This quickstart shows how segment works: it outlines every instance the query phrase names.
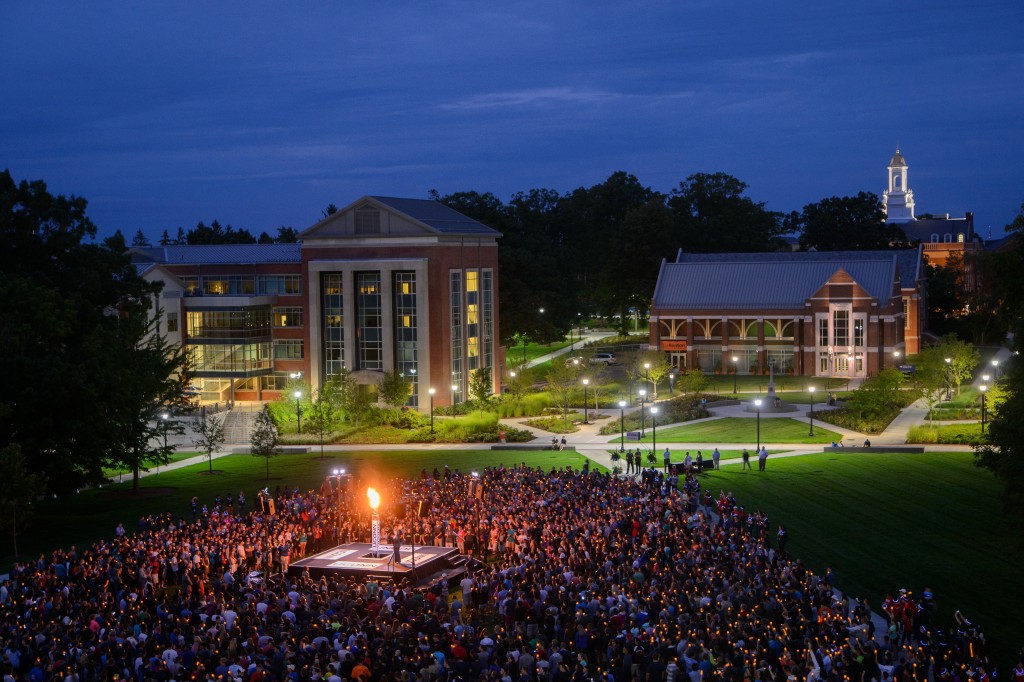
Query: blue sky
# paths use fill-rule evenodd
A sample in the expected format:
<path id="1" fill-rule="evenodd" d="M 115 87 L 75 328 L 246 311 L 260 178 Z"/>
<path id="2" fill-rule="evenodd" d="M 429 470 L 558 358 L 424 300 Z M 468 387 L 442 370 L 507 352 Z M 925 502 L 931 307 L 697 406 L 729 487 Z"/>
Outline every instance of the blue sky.
<path id="1" fill-rule="evenodd" d="M 457 0 L 376 2 L 42 2 L 0 4 L 0 165 L 19 179 L 45 179 L 53 192 L 83 195 L 102 234 L 140 229 L 151 236 L 215 219 L 256 233 L 283 225 L 307 228 L 329 202 L 344 205 L 365 194 L 423 197 L 430 191 L 490 190 L 505 201 L 516 191 L 545 187 L 562 192 L 600 182 L 619 169 L 657 190 L 668 192 L 691 173 L 725 171 L 749 184 L 749 196 L 783 212 L 829 196 L 885 189 L 886 165 L 898 143 L 908 162 L 918 213 L 975 213 L 978 232 L 999 235 L 1024 202 L 1024 2 L 1013 0 L 811 3 L 735 0 L 486 2 Z"/>

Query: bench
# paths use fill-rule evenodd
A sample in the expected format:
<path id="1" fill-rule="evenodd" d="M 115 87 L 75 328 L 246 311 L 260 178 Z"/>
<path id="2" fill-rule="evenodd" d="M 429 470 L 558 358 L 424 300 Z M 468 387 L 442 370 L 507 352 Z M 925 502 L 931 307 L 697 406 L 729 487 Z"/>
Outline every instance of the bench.
<path id="1" fill-rule="evenodd" d="M 553 450 L 557 449 L 549 443 L 543 443 L 539 444 L 531 443 L 508 443 L 506 444 L 491 444 L 491 450 L 498 451 L 510 450 L 531 451 L 536 451 Z M 575 446 L 567 445 L 561 450 L 576 452 Z"/>
<path id="2" fill-rule="evenodd" d="M 840 446 L 838 447 L 827 447 L 823 449 L 824 453 L 836 452 L 837 453 L 921 453 L 925 452 L 925 448 L 921 446 L 872 446 L 868 447 L 852 446 Z"/>

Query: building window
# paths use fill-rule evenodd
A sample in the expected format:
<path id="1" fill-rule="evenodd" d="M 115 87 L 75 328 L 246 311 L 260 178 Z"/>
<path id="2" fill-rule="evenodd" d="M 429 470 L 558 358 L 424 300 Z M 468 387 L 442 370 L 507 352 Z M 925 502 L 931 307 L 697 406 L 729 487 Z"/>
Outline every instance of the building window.
<path id="1" fill-rule="evenodd" d="M 167 312 L 166 315 L 166 331 L 169 333 L 174 333 L 178 332 L 178 312 Z"/>
<path id="2" fill-rule="evenodd" d="M 481 343 L 483 351 L 482 356 L 482 367 L 494 367 L 493 347 L 493 275 L 491 270 L 483 270 L 481 274 L 481 296 L 482 318 L 483 325 Z"/>
<path id="3" fill-rule="evenodd" d="M 908 329 L 910 328 L 909 303 L 908 299 L 904 298 L 902 302 L 903 306 L 904 328 Z"/>
<path id="4" fill-rule="evenodd" d="M 200 293 L 200 283 L 198 277 L 182 277 L 181 280 L 183 284 L 185 296 L 198 296 Z"/>
<path id="5" fill-rule="evenodd" d="M 462 362 L 463 352 L 463 316 L 462 275 L 459 271 L 450 271 L 450 308 L 451 330 L 451 355 L 452 381 L 453 385 L 462 386 L 463 366 Z"/>
<path id="6" fill-rule="evenodd" d="M 227 343 L 233 340 L 241 341 L 270 338 L 270 306 L 254 306 L 237 309 L 191 310 L 186 313 L 187 334 L 190 340 L 194 340 L 215 343 L 221 342 Z"/>
<path id="7" fill-rule="evenodd" d="M 479 287 L 478 271 L 474 270 L 465 271 L 465 312 L 467 371 L 472 372 L 480 367 L 480 330 Z"/>
<path id="8" fill-rule="evenodd" d="M 829 344 L 829 338 L 828 319 L 823 317 L 818 320 L 819 324 L 818 347 L 827 347 Z"/>
<path id="9" fill-rule="evenodd" d="M 864 319 L 860 317 L 855 317 L 854 322 L 854 346 L 864 346 Z"/>
<path id="10" fill-rule="evenodd" d="M 273 358 L 276 360 L 301 360 L 304 356 L 304 342 L 300 339 L 278 339 L 273 341 Z"/>
<path id="11" fill-rule="evenodd" d="M 379 272 L 356 273 L 356 304 L 357 326 L 356 334 L 357 346 L 357 368 L 364 370 L 383 370 L 383 338 L 381 300 L 381 281 Z"/>
<path id="12" fill-rule="evenodd" d="M 933 243 L 937 243 L 940 241 L 939 236 L 937 233 L 932 233 L 930 238 L 930 242 Z"/>
<path id="13" fill-rule="evenodd" d="M 273 326 L 278 328 L 303 327 L 303 309 L 300 307 L 274 307 L 272 316 Z"/>
<path id="14" fill-rule="evenodd" d="M 411 395 L 407 404 L 414 408 L 418 406 L 417 327 L 416 300 L 416 277 L 414 272 L 394 272 L 393 277 L 394 302 L 393 307 L 394 347 L 395 367 L 411 385 Z"/>
<path id="15" fill-rule="evenodd" d="M 354 211 L 354 220 L 355 234 L 359 235 L 374 234 L 379 234 L 381 230 L 380 211 L 373 208 L 361 208 Z"/>
<path id="16" fill-rule="evenodd" d="M 262 390 L 279 391 L 283 390 L 290 380 L 291 382 L 293 372 L 289 371 L 276 371 L 271 374 L 259 377 L 260 383 Z"/>
<path id="17" fill-rule="evenodd" d="M 300 295 L 302 292 L 302 280 L 301 275 L 262 275 L 257 278 L 257 289 L 259 294 L 264 295 Z"/>
<path id="18" fill-rule="evenodd" d="M 845 346 L 849 345 L 849 311 L 845 310 L 833 310 L 833 345 L 840 346 Z"/>
<path id="19" fill-rule="evenodd" d="M 339 375 L 345 367 L 344 352 L 343 277 L 342 273 L 322 273 L 321 278 L 321 298 L 323 310 L 323 332 L 322 345 L 324 360 L 322 380 L 325 384 L 329 377 Z"/>
<path id="20" fill-rule="evenodd" d="M 237 377 L 248 376 L 255 372 L 271 369 L 270 343 L 248 343 L 244 344 L 189 344 L 186 349 L 194 376 L 232 376 Z"/>
<path id="21" fill-rule="evenodd" d="M 945 233 L 944 236 L 944 243 L 951 243 L 952 241 L 952 237 L 951 233 Z"/>
<path id="22" fill-rule="evenodd" d="M 212 296 L 247 296 L 255 294 L 255 281 L 253 276 L 231 275 L 222 275 L 220 276 L 203 276 L 202 281 L 202 287 L 203 295 Z"/>
<path id="23" fill-rule="evenodd" d="M 957 242 L 960 243 L 964 243 L 965 239 L 965 235 L 962 233 L 958 233 L 957 238 Z"/>

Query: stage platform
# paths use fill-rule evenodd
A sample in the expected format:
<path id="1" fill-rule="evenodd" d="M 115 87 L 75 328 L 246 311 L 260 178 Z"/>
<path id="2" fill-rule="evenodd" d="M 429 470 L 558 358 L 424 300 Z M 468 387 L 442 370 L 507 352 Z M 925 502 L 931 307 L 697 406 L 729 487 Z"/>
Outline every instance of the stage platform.
<path id="1" fill-rule="evenodd" d="M 415 545 L 415 562 L 413 556 L 413 545 L 400 546 L 400 562 L 394 562 L 393 546 L 381 546 L 380 556 L 373 556 L 370 543 L 349 543 L 293 562 L 289 565 L 289 573 L 296 574 L 308 568 L 310 575 L 314 578 L 332 574 L 358 577 L 400 580 L 404 578 L 414 585 L 423 585 L 435 582 L 443 576 L 449 578 L 466 571 L 467 557 L 460 555 L 457 548 L 422 545 Z"/>

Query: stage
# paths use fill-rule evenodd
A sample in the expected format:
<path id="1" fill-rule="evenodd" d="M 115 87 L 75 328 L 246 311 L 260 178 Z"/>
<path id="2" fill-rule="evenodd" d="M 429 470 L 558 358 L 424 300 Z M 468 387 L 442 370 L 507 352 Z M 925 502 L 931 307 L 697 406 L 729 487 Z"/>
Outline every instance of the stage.
<path id="1" fill-rule="evenodd" d="M 306 568 L 314 578 L 332 574 L 357 577 L 401 580 L 405 578 L 414 585 L 433 583 L 443 576 L 450 578 L 465 571 L 468 557 L 460 555 L 457 548 L 422 545 L 415 545 L 415 557 L 412 545 L 402 545 L 399 551 L 400 561 L 394 561 L 393 545 L 380 546 L 380 556 L 373 556 L 370 543 L 347 543 L 318 554 L 298 560 L 290 564 L 288 573 L 300 573 Z"/>

